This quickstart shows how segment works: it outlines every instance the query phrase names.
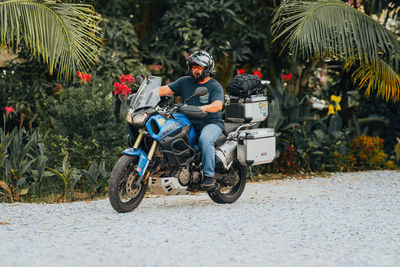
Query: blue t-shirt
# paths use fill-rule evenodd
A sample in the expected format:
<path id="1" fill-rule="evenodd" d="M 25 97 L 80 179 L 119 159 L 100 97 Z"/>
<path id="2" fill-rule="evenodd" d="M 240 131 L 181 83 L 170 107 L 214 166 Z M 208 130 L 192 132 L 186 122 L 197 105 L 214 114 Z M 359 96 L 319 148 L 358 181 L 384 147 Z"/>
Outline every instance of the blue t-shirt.
<path id="1" fill-rule="evenodd" d="M 184 76 L 173 82 L 168 85 L 170 89 L 174 92 L 174 94 L 181 97 L 183 101 L 191 96 L 194 92 L 197 87 L 206 87 L 208 90 L 208 94 L 190 99 L 186 104 L 197 106 L 207 105 L 217 100 L 224 102 L 224 96 L 223 89 L 219 82 L 212 78 L 207 82 L 202 84 L 195 83 L 190 76 Z M 196 130 L 196 131 L 200 132 L 202 128 L 208 124 L 212 123 L 216 124 L 223 130 L 225 126 L 222 119 L 220 110 L 219 112 L 212 113 L 208 112 L 208 114 L 203 119 L 199 120 L 191 120 Z"/>

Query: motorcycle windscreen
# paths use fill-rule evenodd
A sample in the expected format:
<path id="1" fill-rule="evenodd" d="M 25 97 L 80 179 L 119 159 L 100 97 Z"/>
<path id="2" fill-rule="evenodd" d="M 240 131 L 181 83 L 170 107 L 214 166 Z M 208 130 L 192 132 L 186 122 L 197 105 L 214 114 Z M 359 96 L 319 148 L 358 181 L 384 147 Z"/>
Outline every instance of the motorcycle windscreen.
<path id="1" fill-rule="evenodd" d="M 148 76 L 142 83 L 139 88 L 137 92 L 131 102 L 131 108 L 135 110 L 146 107 L 153 107 L 153 108 L 158 104 L 160 100 L 159 93 L 159 88 L 161 85 L 162 78 L 155 76 Z"/>

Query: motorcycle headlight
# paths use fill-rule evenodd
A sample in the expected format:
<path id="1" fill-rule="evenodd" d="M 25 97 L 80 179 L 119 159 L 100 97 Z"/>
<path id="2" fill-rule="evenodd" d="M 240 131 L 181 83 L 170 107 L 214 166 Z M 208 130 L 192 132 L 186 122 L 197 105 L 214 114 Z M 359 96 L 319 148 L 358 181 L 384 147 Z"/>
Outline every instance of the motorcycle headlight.
<path id="1" fill-rule="evenodd" d="M 136 112 L 134 110 L 130 109 L 127 113 L 126 119 L 127 123 L 128 123 L 134 127 L 138 128 L 139 127 L 143 127 L 147 121 L 149 117 L 155 114 L 156 113 L 155 109 L 151 108 L 147 108 L 147 109 Z"/>
<path id="2" fill-rule="evenodd" d="M 147 112 L 141 113 L 133 114 L 133 116 L 131 112 L 128 112 L 127 115 L 126 119 L 128 123 L 134 126 L 138 127 L 142 127 L 146 121 L 149 115 L 149 114 L 145 113 Z"/>
<path id="3" fill-rule="evenodd" d="M 135 124 L 143 124 L 147 118 L 148 117 L 147 113 L 138 113 L 140 114 L 135 114 L 132 118 L 132 123 Z"/>
<path id="4" fill-rule="evenodd" d="M 127 113 L 126 119 L 128 123 L 132 123 L 132 116 L 129 110 Z"/>

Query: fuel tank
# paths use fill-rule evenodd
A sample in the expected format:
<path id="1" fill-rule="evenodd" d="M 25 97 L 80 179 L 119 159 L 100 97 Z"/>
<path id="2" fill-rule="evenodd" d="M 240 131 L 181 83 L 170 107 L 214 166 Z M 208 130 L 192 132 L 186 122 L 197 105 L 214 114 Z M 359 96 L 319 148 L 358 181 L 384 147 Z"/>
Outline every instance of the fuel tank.
<path id="1" fill-rule="evenodd" d="M 180 130 L 185 126 L 189 126 L 190 128 L 188 135 L 189 145 L 193 147 L 197 144 L 197 137 L 194 129 L 189 119 L 185 115 L 178 113 L 173 113 L 173 119 L 166 119 L 162 116 L 158 114 L 153 116 L 149 118 L 146 124 L 146 127 L 151 137 L 155 140 L 159 142 L 165 138 Z"/>

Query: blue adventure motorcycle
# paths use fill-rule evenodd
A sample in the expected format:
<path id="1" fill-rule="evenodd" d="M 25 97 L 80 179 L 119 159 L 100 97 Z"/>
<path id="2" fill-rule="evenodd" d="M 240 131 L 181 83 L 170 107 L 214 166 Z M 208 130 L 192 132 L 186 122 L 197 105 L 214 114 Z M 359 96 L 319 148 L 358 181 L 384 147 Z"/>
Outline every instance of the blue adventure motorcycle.
<path id="1" fill-rule="evenodd" d="M 127 114 L 127 122 L 129 131 L 128 142 L 130 147 L 124 150 L 122 155 L 113 168 L 109 182 L 109 199 L 112 206 L 117 212 L 129 212 L 135 209 L 141 202 L 149 186 L 153 192 L 171 195 L 185 194 L 195 191 L 206 191 L 212 200 L 217 203 L 234 203 L 241 195 L 246 185 L 246 175 L 245 168 L 237 159 L 237 138 L 240 129 L 249 128 L 250 124 L 236 123 L 227 123 L 225 132 L 215 141 L 216 150 L 215 187 L 206 190 L 200 186 L 203 176 L 201 164 L 201 153 L 197 145 L 198 139 L 189 118 L 202 118 L 207 114 L 198 107 L 182 104 L 173 104 L 171 98 L 165 104 L 160 103 L 159 90 L 161 83 L 161 77 L 149 76 L 142 81 L 137 92 L 132 99 L 130 108 Z M 190 98 L 197 97 L 207 94 L 207 87 L 198 87 Z"/>

